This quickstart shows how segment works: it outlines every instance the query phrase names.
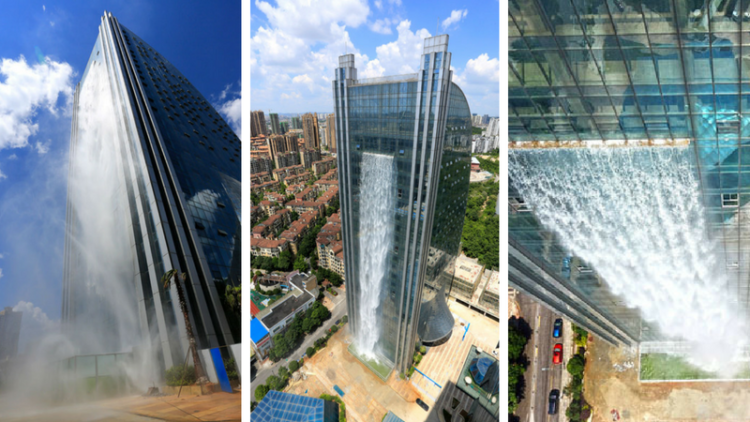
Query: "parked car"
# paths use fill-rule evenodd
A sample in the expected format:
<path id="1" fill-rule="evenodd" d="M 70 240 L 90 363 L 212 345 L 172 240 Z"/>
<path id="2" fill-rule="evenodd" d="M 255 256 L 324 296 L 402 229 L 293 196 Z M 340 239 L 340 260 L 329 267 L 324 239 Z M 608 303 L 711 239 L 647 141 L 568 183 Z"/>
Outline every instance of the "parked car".
<path id="1" fill-rule="evenodd" d="M 553 353 L 553 364 L 561 364 L 562 362 L 562 344 L 559 343 L 554 346 Z"/>
<path id="2" fill-rule="evenodd" d="M 559 318 L 554 321 L 553 336 L 555 338 L 560 338 L 562 333 L 562 329 L 563 323 L 561 318 Z"/>
<path id="3" fill-rule="evenodd" d="M 553 415 L 557 413 L 558 404 L 559 396 L 559 390 L 555 389 L 554 389 L 550 391 L 549 397 L 549 401 L 548 414 Z"/>
<path id="4" fill-rule="evenodd" d="M 429 406 L 420 399 L 418 398 L 417 397 L 416 402 L 417 404 L 426 411 L 429 411 Z"/>

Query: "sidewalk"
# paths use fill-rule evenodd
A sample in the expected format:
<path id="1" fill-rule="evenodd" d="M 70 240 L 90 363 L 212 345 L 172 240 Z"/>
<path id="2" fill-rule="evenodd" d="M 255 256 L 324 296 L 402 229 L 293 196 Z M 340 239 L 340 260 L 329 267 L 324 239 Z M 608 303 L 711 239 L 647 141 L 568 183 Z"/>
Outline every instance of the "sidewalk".
<path id="1" fill-rule="evenodd" d="M 241 393 L 237 392 L 233 394 L 225 393 L 215 393 L 203 396 L 188 396 L 182 395 L 178 398 L 174 395 L 158 397 L 152 397 L 132 396 L 103 401 L 99 404 L 103 407 L 146 417 L 169 421 L 184 422 L 209 421 L 241 421 Z"/>

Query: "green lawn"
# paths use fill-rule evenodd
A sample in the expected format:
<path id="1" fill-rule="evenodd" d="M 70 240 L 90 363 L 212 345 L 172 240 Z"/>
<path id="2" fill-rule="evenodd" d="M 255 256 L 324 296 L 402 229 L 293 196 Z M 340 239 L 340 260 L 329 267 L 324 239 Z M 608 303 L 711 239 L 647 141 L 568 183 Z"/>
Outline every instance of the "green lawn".
<path id="1" fill-rule="evenodd" d="M 688 363 L 684 358 L 666 354 L 655 353 L 641 355 L 640 379 L 644 381 L 667 380 L 705 380 L 725 378 L 719 374 L 703 370 Z M 750 379 L 750 367 L 747 367 L 730 379 Z"/>

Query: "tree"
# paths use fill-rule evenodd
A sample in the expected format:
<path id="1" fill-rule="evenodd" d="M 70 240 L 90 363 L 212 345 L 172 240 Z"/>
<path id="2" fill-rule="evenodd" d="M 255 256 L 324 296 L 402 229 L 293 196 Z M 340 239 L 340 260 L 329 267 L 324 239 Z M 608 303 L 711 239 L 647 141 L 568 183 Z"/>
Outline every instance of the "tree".
<path id="1" fill-rule="evenodd" d="M 514 361 L 520 358 L 523 354 L 527 340 L 516 327 L 512 326 L 508 326 L 508 356 L 509 360 Z"/>
<path id="2" fill-rule="evenodd" d="M 289 371 L 285 366 L 281 366 L 279 369 L 279 375 L 282 380 L 288 379 L 289 375 Z"/>
<path id="3" fill-rule="evenodd" d="M 338 331 L 338 327 L 337 325 L 333 325 L 330 330 L 331 330 L 332 333 L 336 333 Z"/>
<path id="4" fill-rule="evenodd" d="M 179 280 L 181 278 L 184 282 L 186 279 L 186 274 L 184 273 L 178 277 L 178 271 L 175 269 L 171 269 L 162 276 L 161 281 L 165 290 L 169 289 L 170 284 L 174 283 L 178 294 L 178 298 L 181 310 L 183 314 L 190 349 L 194 363 L 196 379 L 201 380 L 205 375 L 196 345 L 195 339 L 189 317 L 183 289 L 182 285 Z"/>
<path id="5" fill-rule="evenodd" d="M 256 389 L 254 394 L 255 398 L 258 402 L 262 401 L 265 396 L 270 390 L 270 389 L 267 385 L 263 384 L 260 384 Z"/>
<path id="6" fill-rule="evenodd" d="M 281 379 L 277 376 L 276 375 L 272 375 L 268 377 L 267 382 L 268 387 L 272 390 L 274 390 L 278 391 L 283 387 L 283 383 Z"/>
<path id="7" fill-rule="evenodd" d="M 295 260 L 293 268 L 301 272 L 306 272 L 308 269 L 308 265 L 304 258 L 302 254 L 298 254 L 296 260 Z"/>
<path id="8" fill-rule="evenodd" d="M 296 361 L 291 361 L 289 365 L 289 369 L 292 373 L 298 370 L 299 368 L 299 363 Z"/>
<path id="9" fill-rule="evenodd" d="M 294 257 L 291 251 L 287 249 L 278 255 L 277 265 L 276 270 L 287 271 L 292 267 Z"/>
<path id="10" fill-rule="evenodd" d="M 342 323 L 347 323 L 348 321 L 348 315 L 344 315 L 342 318 Z"/>
<path id="11" fill-rule="evenodd" d="M 290 213 L 291 221 L 295 221 L 299 218 L 299 214 L 295 211 L 293 211 Z"/>
<path id="12" fill-rule="evenodd" d="M 308 347 L 306 350 L 306 355 L 309 357 L 313 356 L 315 353 L 315 349 L 312 347 Z"/>
<path id="13" fill-rule="evenodd" d="M 312 319 L 304 319 L 302 323 L 302 330 L 304 333 L 308 333 L 311 332 L 314 326 L 313 321 L 310 320 Z"/>
<path id="14" fill-rule="evenodd" d="M 568 372 L 574 377 L 582 377 L 583 375 L 585 364 L 585 359 L 580 353 L 576 353 L 568 362 L 567 367 Z"/>
<path id="15" fill-rule="evenodd" d="M 225 290 L 225 298 L 231 310 L 241 316 L 241 286 L 234 287 L 232 286 L 227 286 Z"/>

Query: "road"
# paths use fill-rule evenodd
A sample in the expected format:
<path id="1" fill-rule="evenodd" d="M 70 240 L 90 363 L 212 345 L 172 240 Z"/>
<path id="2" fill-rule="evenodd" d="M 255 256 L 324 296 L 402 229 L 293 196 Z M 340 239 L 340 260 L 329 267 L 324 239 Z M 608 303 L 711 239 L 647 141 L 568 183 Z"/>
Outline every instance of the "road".
<path id="1" fill-rule="evenodd" d="M 299 360 L 306 351 L 308 347 L 313 346 L 316 339 L 323 337 L 329 328 L 334 325 L 336 321 L 343 317 L 347 313 L 346 300 L 344 293 L 340 293 L 338 298 L 342 298 L 335 305 L 330 318 L 326 321 L 314 332 L 307 335 L 301 345 L 287 358 L 274 363 L 269 360 L 264 364 L 257 363 L 258 369 L 256 375 L 252 382 L 253 387 L 256 387 L 266 383 L 267 378 L 273 375 L 278 375 L 278 371 L 281 366 L 286 366 L 288 369 L 288 364 L 293 360 Z M 255 388 L 253 388 L 252 399 L 255 400 L 254 395 Z"/>
<path id="2" fill-rule="evenodd" d="M 548 415 L 549 392 L 553 389 L 558 389 L 562 395 L 562 376 L 564 369 L 564 364 L 554 365 L 552 361 L 553 350 L 555 343 L 562 343 L 562 338 L 556 339 L 552 336 L 554 320 L 561 317 L 524 294 L 519 294 L 518 299 L 522 314 L 533 331 L 530 339 L 526 346 L 525 353 L 530 363 L 524 376 L 525 382 L 525 389 L 524 398 L 520 403 L 516 413 L 522 422 L 554 422 L 565 420 L 564 415 L 560 419 L 560 411 L 555 415 Z M 569 357 L 563 356 L 563 363 Z"/>

